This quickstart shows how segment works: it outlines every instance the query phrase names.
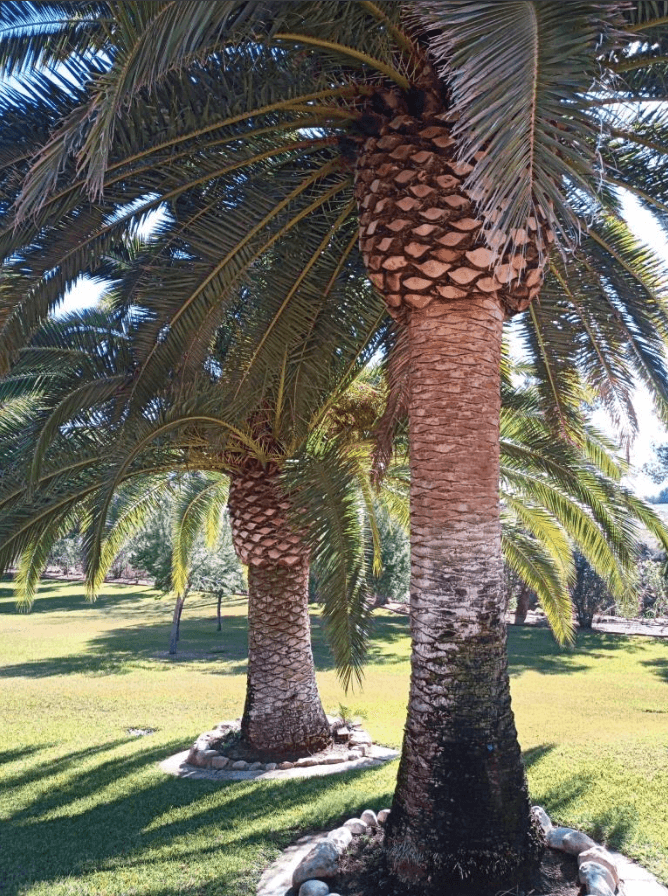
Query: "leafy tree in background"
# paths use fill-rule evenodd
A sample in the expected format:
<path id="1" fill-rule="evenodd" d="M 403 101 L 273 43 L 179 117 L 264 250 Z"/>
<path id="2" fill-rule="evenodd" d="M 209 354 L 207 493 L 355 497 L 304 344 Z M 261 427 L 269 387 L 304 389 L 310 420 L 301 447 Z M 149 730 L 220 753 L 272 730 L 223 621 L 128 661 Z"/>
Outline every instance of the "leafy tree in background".
<path id="1" fill-rule="evenodd" d="M 221 631 L 221 601 L 224 596 L 245 591 L 247 586 L 245 575 L 233 549 L 229 521 L 220 513 L 220 507 L 214 507 L 203 527 L 207 532 L 189 530 L 189 513 L 202 490 L 195 475 L 195 489 L 188 489 L 188 479 L 194 478 L 192 473 L 183 484 L 179 479 L 167 481 L 165 491 L 166 500 L 152 513 L 129 543 L 129 556 L 133 566 L 148 573 L 157 589 L 166 592 L 177 591 L 169 649 L 169 654 L 176 654 L 182 613 L 185 601 L 190 591 L 207 592 L 216 596 L 218 630 Z M 179 587 L 174 589 L 175 570 Z M 185 493 L 185 501 L 178 492 Z"/>
<path id="2" fill-rule="evenodd" d="M 79 573 L 83 570 L 83 559 L 80 533 L 72 531 L 56 541 L 50 552 L 47 564 L 57 566 L 66 577 L 72 572 Z"/>
<path id="3" fill-rule="evenodd" d="M 620 216 L 617 188 L 625 187 L 662 219 L 666 210 L 664 81 L 667 31 L 664 3 L 440 2 L 240 2 L 4 4 L 16 30 L 4 40 L 4 72 L 67 60 L 74 85 L 59 93 L 35 75 L 29 87 L 37 113 L 26 112 L 26 95 L 8 104 L 5 131 L 48 120 L 48 141 L 39 147 L 40 126 L 4 162 L 3 189 L 10 204 L 2 252 L 11 270 L 3 293 L 6 316 L 0 347 L 7 360 L 66 285 L 82 269 L 94 270 L 113 232 L 164 204 L 176 209 L 195 239 L 218 250 L 216 259 L 186 280 L 177 265 L 153 303 L 154 339 L 148 339 L 133 391 L 148 395 L 166 357 L 185 380 L 197 369 L 211 334 L 209 321 L 256 269 L 263 256 L 327 211 L 329 236 L 311 239 L 309 266 L 327 254 L 345 268 L 359 235 L 367 273 L 407 335 L 409 362 L 413 656 L 409 711 L 397 787 L 385 843 L 391 891 L 431 893 L 464 886 L 476 892 L 516 882 L 537 850 L 510 702 L 506 667 L 499 502 L 499 383 L 502 319 L 525 311 L 517 327 L 531 352 L 542 404 L 556 435 L 578 438 L 568 420 L 582 373 L 607 406 L 629 415 L 633 372 L 649 385 L 667 417 L 665 271 L 633 238 Z M 305 271 L 303 257 L 285 252 L 280 301 Z M 225 215 L 206 215 L 222 193 L 230 197 Z M 59 15 L 27 32 L 37 13 Z"/>
<path id="4" fill-rule="evenodd" d="M 403 602 L 408 600 L 410 576 L 410 555 L 409 536 L 400 523 L 392 519 L 382 507 L 377 507 L 377 517 L 381 549 L 380 556 L 381 569 L 377 572 L 370 571 L 369 589 L 376 597 L 376 602 L 381 605 L 389 600 Z"/>
<path id="5" fill-rule="evenodd" d="M 609 611 L 614 608 L 614 600 L 602 580 L 587 562 L 585 558 L 578 554 L 575 561 L 577 577 L 572 592 L 572 597 L 578 623 L 581 629 L 591 629 L 594 615 L 598 613 Z"/>

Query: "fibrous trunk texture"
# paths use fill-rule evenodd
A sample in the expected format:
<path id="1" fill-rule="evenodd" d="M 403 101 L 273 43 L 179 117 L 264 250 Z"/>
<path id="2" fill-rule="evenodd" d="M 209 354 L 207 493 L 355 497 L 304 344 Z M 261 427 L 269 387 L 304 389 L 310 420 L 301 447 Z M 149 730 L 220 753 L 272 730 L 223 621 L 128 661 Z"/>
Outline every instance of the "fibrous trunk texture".
<path id="1" fill-rule="evenodd" d="M 244 471 L 233 475 L 230 491 L 229 505 L 235 548 L 240 559 L 248 565 L 248 637 L 249 641 L 246 698 L 241 725 L 242 739 L 259 757 L 294 758 L 311 754 L 329 746 L 331 735 L 316 685 L 308 604 L 309 553 L 302 540 L 287 521 L 289 504 L 276 482 L 277 472 L 249 463 Z"/>
<path id="2" fill-rule="evenodd" d="M 501 551 L 498 500 L 499 452 L 499 375 L 502 311 L 496 299 L 475 292 L 464 299 L 429 305 L 425 311 L 411 314 L 408 322 L 411 357 L 411 392 L 410 396 L 412 581 L 411 592 L 412 671 L 408 715 L 396 792 L 386 841 L 389 866 L 399 881 L 421 885 L 426 893 L 443 893 L 443 887 L 481 886 L 510 879 L 529 861 L 534 845 L 528 794 L 510 702 L 504 619 L 506 610 Z"/>
<path id="3" fill-rule="evenodd" d="M 474 165 L 455 160 L 449 117 L 437 95 L 426 95 L 420 117 L 396 112 L 362 146 L 356 174 L 361 246 L 373 282 L 384 293 L 391 313 L 407 328 L 410 357 L 409 422 L 410 426 L 412 579 L 411 584 L 412 671 L 408 714 L 396 793 L 386 835 L 385 857 L 395 893 L 447 894 L 478 892 L 518 879 L 538 849 L 510 702 L 505 633 L 506 602 L 501 552 L 498 490 L 501 332 L 504 317 L 520 311 L 535 297 L 542 281 L 545 250 L 551 236 L 541 220 L 529 220 L 526 231 L 516 234 L 510 253 L 500 257 L 480 241 L 483 226 L 462 183 Z"/>

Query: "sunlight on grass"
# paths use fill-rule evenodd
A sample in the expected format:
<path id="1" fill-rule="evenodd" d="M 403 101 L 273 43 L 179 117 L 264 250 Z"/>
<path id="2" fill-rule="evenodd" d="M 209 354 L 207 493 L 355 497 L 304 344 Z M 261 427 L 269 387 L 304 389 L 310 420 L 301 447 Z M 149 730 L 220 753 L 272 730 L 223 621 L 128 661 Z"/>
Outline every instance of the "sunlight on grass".
<path id="1" fill-rule="evenodd" d="M 0 676 L 3 680 L 0 727 L 2 849 L 0 853 L 1 896 L 106 896 L 200 894 L 223 896 L 253 894 L 260 872 L 283 847 L 306 831 L 322 829 L 365 808 L 389 805 L 397 765 L 320 779 L 232 784 L 178 780 L 162 774 L 156 764 L 222 719 L 239 717 L 243 703 L 246 647 L 245 600 L 231 597 L 224 607 L 223 631 L 217 633 L 212 599 L 194 596 L 185 607 L 178 658 L 167 657 L 171 602 L 142 587 L 106 586 L 96 604 L 87 604 L 82 587 L 68 582 L 45 581 L 32 614 L 16 613 L 9 583 L 0 583 Z M 515 629 L 509 634 L 514 705 L 533 797 L 561 822 L 578 827 L 638 859 L 668 881 L 668 807 L 668 648 L 658 640 L 599 635 L 580 636 L 575 650 L 561 651 L 544 630 Z M 406 618 L 379 611 L 363 691 L 346 695 L 339 686 L 325 645 L 318 615 L 314 614 L 314 651 L 323 701 L 329 712 L 344 704 L 352 715 L 360 715 L 378 741 L 399 747 L 407 697 L 409 644 Z M 133 736 L 129 729 L 154 729 L 152 734 Z"/>

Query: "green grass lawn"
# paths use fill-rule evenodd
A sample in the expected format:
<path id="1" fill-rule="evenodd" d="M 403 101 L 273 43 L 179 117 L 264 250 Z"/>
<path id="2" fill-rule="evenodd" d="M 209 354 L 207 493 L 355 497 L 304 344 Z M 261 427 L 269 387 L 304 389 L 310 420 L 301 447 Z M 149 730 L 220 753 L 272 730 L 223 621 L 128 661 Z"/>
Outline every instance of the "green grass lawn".
<path id="1" fill-rule="evenodd" d="M 63 896 L 70 894 L 250 896 L 263 868 L 291 841 L 306 831 L 325 828 L 368 807 L 389 805 L 397 765 L 311 780 L 229 784 L 175 779 L 159 772 L 158 761 L 188 746 L 197 735 L 220 720 L 240 716 L 244 692 L 245 652 L 245 602 L 237 598 L 226 603 L 223 632 L 217 633 L 212 601 L 193 599 L 184 611 L 179 659 L 166 657 L 172 603 L 141 587 L 106 586 L 96 605 L 86 604 L 81 586 L 45 581 L 31 615 L 15 612 L 9 583 L 0 584 L 0 895 Z M 558 821 L 582 829 L 642 862 L 668 882 L 668 642 L 594 634 L 580 636 L 575 650 L 558 650 L 546 630 L 512 629 L 510 639 L 513 700 L 533 798 Z M 376 740 L 399 747 L 407 697 L 409 643 L 405 618 L 378 612 L 364 691 L 346 696 L 337 683 L 316 617 L 314 636 L 319 685 L 326 710 L 335 711 L 343 703 L 350 714 L 362 716 Z M 131 736 L 130 728 L 156 729 L 150 736 Z"/>

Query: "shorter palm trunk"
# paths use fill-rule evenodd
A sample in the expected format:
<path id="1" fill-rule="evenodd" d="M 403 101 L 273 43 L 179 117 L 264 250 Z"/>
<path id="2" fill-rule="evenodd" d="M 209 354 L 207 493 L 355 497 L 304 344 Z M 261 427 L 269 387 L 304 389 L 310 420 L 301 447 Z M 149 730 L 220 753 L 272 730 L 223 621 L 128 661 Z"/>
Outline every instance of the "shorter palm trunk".
<path id="1" fill-rule="evenodd" d="M 331 744 L 331 732 L 318 694 L 311 644 L 311 634 L 308 604 L 309 553 L 300 536 L 289 523 L 289 505 L 278 484 L 278 471 L 264 468 L 249 460 L 244 470 L 232 476 L 229 504 L 235 550 L 242 562 L 248 565 L 248 600 L 249 654 L 246 698 L 241 727 L 243 742 L 260 757 L 292 759 L 313 754 Z"/>
<path id="2" fill-rule="evenodd" d="M 295 567 L 268 566 L 250 566 L 248 574 L 249 592 L 249 649 L 246 699 L 241 726 L 242 736 L 246 743 L 260 753 L 293 758 L 314 753 L 326 747 L 332 738 L 316 685 L 308 607 L 308 563 Z"/>

